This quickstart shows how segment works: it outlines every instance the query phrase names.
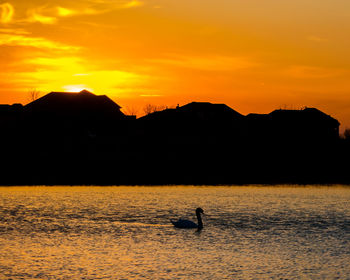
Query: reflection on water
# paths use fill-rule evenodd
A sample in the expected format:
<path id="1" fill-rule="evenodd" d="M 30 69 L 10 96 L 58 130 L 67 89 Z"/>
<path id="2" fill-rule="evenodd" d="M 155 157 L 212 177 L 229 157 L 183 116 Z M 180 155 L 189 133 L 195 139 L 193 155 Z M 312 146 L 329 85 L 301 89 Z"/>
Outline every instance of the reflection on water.
<path id="1" fill-rule="evenodd" d="M 302 279 L 346 279 L 350 274 L 350 188 L 341 187 L 112 187 L 5 187 L 0 189 L 0 279 Z M 183 217 L 196 221 L 194 210 L 199 206 L 205 210 L 204 228 L 199 234 L 194 230 L 175 229 L 168 220 Z"/>

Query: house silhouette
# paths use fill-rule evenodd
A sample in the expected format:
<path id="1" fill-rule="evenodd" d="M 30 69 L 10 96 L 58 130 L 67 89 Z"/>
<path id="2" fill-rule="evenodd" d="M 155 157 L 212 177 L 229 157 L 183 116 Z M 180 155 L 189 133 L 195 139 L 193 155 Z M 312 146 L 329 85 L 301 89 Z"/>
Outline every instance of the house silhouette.
<path id="1" fill-rule="evenodd" d="M 224 104 L 215 104 L 207 102 L 193 102 L 174 109 L 167 109 L 149 114 L 139 119 L 142 127 L 146 127 L 153 130 L 153 133 L 163 133 L 169 130 L 172 131 L 184 132 L 188 135 L 200 131 L 208 134 L 215 134 L 215 137 L 226 136 L 230 136 L 235 138 L 248 139 L 251 141 L 267 141 L 271 142 L 282 141 L 296 141 L 300 142 L 315 141 L 336 141 L 339 137 L 339 127 L 340 123 L 334 118 L 315 108 L 306 108 L 299 110 L 287 110 L 283 109 L 275 110 L 268 114 L 249 114 L 245 116 L 241 114 Z"/>
<path id="2" fill-rule="evenodd" d="M 340 123 L 334 118 L 315 108 L 307 108 L 307 107 L 300 110 L 291 110 L 281 109 L 275 110 L 268 114 L 249 114 L 246 118 L 246 127 L 250 129 L 246 132 L 249 134 L 259 135 L 264 138 L 286 141 L 286 140 L 297 141 L 336 141 L 339 137 L 339 127 Z"/>
<path id="3" fill-rule="evenodd" d="M 228 106 L 224 104 L 215 104 L 208 102 L 192 102 L 183 106 L 179 106 L 175 109 L 167 109 L 149 114 L 139 119 L 146 120 L 164 120 L 168 121 L 173 120 L 179 120 L 186 119 L 186 121 L 196 120 L 197 121 L 210 121 L 225 122 L 229 121 L 242 119 L 244 116 L 237 112 Z"/>
<path id="4" fill-rule="evenodd" d="M 40 113 L 53 114 L 57 116 L 68 116 L 72 117 L 76 116 L 105 117 L 110 117 L 114 119 L 124 119 L 127 117 L 120 111 L 121 107 L 105 95 L 96 95 L 86 90 L 83 90 L 79 92 L 52 92 L 24 106 L 24 110 L 31 113 Z"/>
<path id="5" fill-rule="evenodd" d="M 121 111 L 121 107 L 105 95 L 96 95 L 88 91 L 84 90 L 80 92 L 52 92 L 24 106 L 19 104 L 9 105 L 0 105 L 0 117 L 1 145 L 6 148 L 2 155 L 6 165 L 1 180 L 5 184 L 197 184 L 267 183 L 350 182 L 347 165 L 342 165 L 342 158 L 347 158 L 350 153 L 350 146 L 344 146 L 339 136 L 339 121 L 315 108 L 305 108 L 301 110 L 276 110 L 266 114 L 253 114 L 243 115 L 226 105 L 207 102 L 192 102 L 185 105 L 152 113 L 138 119 L 124 115 Z"/>

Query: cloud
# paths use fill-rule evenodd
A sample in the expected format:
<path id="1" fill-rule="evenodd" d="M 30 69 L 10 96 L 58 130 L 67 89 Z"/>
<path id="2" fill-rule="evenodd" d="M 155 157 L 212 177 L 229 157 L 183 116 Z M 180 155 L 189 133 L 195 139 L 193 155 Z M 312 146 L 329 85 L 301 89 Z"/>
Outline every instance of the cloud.
<path id="1" fill-rule="evenodd" d="M 86 7 L 79 9 L 78 8 L 74 9 L 69 8 L 60 6 L 56 7 L 57 13 L 56 15 L 62 17 L 72 16 L 87 15 L 93 15 L 106 13 L 114 10 L 125 9 L 133 8 L 142 6 L 145 4 L 141 1 L 137 0 L 118 1 L 114 2 L 102 0 L 99 0 L 95 1 L 91 1 L 95 4 L 99 4 L 97 6 L 95 5 L 89 6 L 91 7 Z"/>
<path id="2" fill-rule="evenodd" d="M 148 76 L 134 72 L 115 70 L 102 70 L 91 67 L 91 63 L 80 57 L 70 56 L 71 57 L 59 56 L 55 56 L 53 57 L 40 57 L 23 60 L 23 63 L 31 66 L 32 71 L 22 74 L 23 78 L 31 79 L 32 83 L 35 81 L 38 89 L 42 91 L 59 90 L 79 91 L 79 89 L 85 88 L 97 93 L 103 93 L 123 95 L 128 96 L 129 92 L 133 92 L 137 88 L 142 88 L 144 84 L 148 82 Z M 129 87 L 131 91 L 126 91 L 124 90 Z"/>
<path id="3" fill-rule="evenodd" d="M 107 0 L 89 0 L 89 2 L 95 5 L 97 4 L 102 5 L 107 5 L 115 7 L 133 7 L 145 5 L 143 1 L 135 0 L 113 0 L 115 1 Z"/>
<path id="4" fill-rule="evenodd" d="M 164 64 L 171 65 L 179 67 L 197 69 L 197 70 L 214 71 L 233 71 L 248 68 L 255 67 L 259 65 L 245 57 L 218 56 L 211 56 L 213 55 L 198 57 L 200 56 L 183 56 L 175 55 L 171 58 L 167 59 L 154 59 L 150 61 L 160 64 Z"/>
<path id="5" fill-rule="evenodd" d="M 89 7 L 80 9 L 76 8 L 75 9 L 59 6 L 54 7 L 41 7 L 33 9 L 27 11 L 27 19 L 24 21 L 31 22 L 38 22 L 44 24 L 56 24 L 59 18 L 85 15 L 96 15 L 106 13 L 116 8 L 114 7 L 105 7 L 95 8 Z M 139 1 L 133 1 L 118 7 L 119 8 L 126 8 L 133 7 L 139 5 Z"/>
<path id="6" fill-rule="evenodd" d="M 105 12 L 104 11 L 91 8 L 73 9 L 60 6 L 43 6 L 32 9 L 27 10 L 27 18 L 23 22 L 38 22 L 42 24 L 55 24 L 60 18 L 64 17 L 68 17 L 80 15 L 92 15 L 97 14 Z"/>
<path id="7" fill-rule="evenodd" d="M 343 71 L 340 69 L 331 69 L 327 68 L 310 66 L 302 65 L 293 65 L 286 69 L 284 72 L 287 76 L 294 78 L 301 79 L 321 79 L 335 77 L 340 75 Z"/>
<path id="8" fill-rule="evenodd" d="M 98 10 L 90 7 L 91 8 L 76 9 L 72 9 L 60 6 L 57 6 L 56 9 L 56 16 L 59 17 L 67 17 L 83 15 L 94 15 L 101 14 L 107 12 L 107 10 L 103 9 Z"/>
<path id="9" fill-rule="evenodd" d="M 0 28 L 0 33 L 12 34 L 21 35 L 28 35 L 31 33 L 23 29 L 13 28 Z"/>
<path id="10" fill-rule="evenodd" d="M 14 9 L 12 5 L 8 3 L 2 3 L 4 4 L 0 4 L 0 22 L 3 23 L 7 23 L 11 22 L 14 14 Z"/>
<path id="11" fill-rule="evenodd" d="M 44 38 L 38 37 L 30 37 L 22 35 L 16 34 L 0 34 L 0 45 L 16 46 L 33 47 L 43 49 L 59 50 L 66 51 L 76 51 L 80 48 L 79 47 L 67 45 L 57 42 L 52 41 Z"/>
<path id="12" fill-rule="evenodd" d="M 143 97 L 161 97 L 164 95 L 160 94 L 141 94 L 138 96 Z"/>
<path id="13" fill-rule="evenodd" d="M 47 14 L 51 12 L 50 10 L 45 7 L 39 7 L 37 8 L 28 10 L 27 13 L 28 16 L 27 21 L 30 22 L 38 22 L 44 24 L 52 24 L 56 23 L 57 19 L 57 18 L 51 15 L 44 15 L 44 13 Z"/>
<path id="14" fill-rule="evenodd" d="M 77 12 L 74 10 L 58 6 L 56 9 L 57 9 L 57 14 L 62 17 L 71 16 L 75 15 Z"/>
<path id="15" fill-rule="evenodd" d="M 145 4 L 142 2 L 137 0 L 133 0 L 131 1 L 126 3 L 121 7 L 127 8 L 131 8 L 143 6 Z"/>
<path id="16" fill-rule="evenodd" d="M 143 6 L 144 2 L 137 0 L 123 0 L 119 1 L 101 0 L 92 0 L 88 2 L 92 3 L 90 6 L 85 3 L 83 8 L 76 8 L 74 9 L 61 6 L 56 7 L 57 12 L 56 15 L 63 17 L 69 16 L 88 15 L 93 15 L 106 13 L 114 10 L 125 9 L 133 8 Z"/>
<path id="17" fill-rule="evenodd" d="M 57 6 L 57 5 L 46 4 L 46 5 L 33 8 L 27 10 L 27 15 L 17 22 L 23 23 L 27 22 L 32 23 L 38 22 L 42 24 L 55 24 L 60 18 L 77 16 L 88 15 L 95 15 L 107 13 L 116 10 L 133 8 L 142 6 L 145 4 L 142 1 L 136 0 L 108 1 L 104 0 L 97 0 L 93 1 L 85 1 L 83 2 L 79 1 L 74 3 L 73 7 L 68 4 L 66 6 L 65 4 Z M 1 12 L 1 22 L 9 22 L 12 18 L 13 12 L 13 8 L 10 4 L 6 3 L 1 5 L 0 4 Z"/>

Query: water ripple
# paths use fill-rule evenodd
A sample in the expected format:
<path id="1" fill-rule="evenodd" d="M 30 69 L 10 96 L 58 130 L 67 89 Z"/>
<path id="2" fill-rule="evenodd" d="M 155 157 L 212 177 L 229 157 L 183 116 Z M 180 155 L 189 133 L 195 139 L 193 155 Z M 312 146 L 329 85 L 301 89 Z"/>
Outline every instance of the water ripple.
<path id="1" fill-rule="evenodd" d="M 349 207 L 350 189 L 338 187 L 329 188 L 245 187 L 116 187 L 112 188 L 76 187 L 0 188 L 0 274 L 7 279 L 220 279 L 346 279 L 350 273 L 348 266 L 350 259 L 350 211 Z M 199 206 L 205 209 L 204 228 L 200 233 L 190 230 L 184 230 L 173 228 L 168 220 L 183 217 L 195 220 L 194 209 Z"/>

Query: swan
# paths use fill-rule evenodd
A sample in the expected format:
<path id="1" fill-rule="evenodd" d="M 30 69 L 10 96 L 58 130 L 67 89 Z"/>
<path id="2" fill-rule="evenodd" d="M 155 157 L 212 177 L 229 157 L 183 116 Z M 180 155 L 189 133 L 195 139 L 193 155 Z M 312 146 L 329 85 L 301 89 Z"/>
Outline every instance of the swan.
<path id="1" fill-rule="evenodd" d="M 204 214 L 204 212 L 202 208 L 197 208 L 195 212 L 196 212 L 197 219 L 198 221 L 198 225 L 192 221 L 188 220 L 179 219 L 178 221 L 172 221 L 171 219 L 171 223 L 176 227 L 179 228 L 183 228 L 187 229 L 196 228 L 199 230 L 203 229 L 203 225 L 202 221 L 201 214 Z"/>

